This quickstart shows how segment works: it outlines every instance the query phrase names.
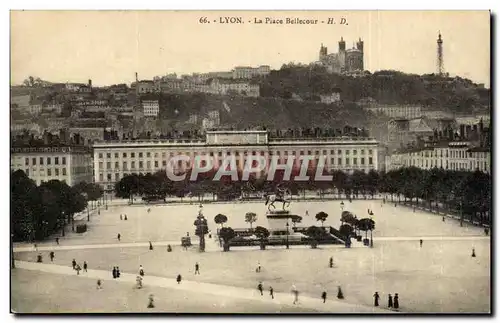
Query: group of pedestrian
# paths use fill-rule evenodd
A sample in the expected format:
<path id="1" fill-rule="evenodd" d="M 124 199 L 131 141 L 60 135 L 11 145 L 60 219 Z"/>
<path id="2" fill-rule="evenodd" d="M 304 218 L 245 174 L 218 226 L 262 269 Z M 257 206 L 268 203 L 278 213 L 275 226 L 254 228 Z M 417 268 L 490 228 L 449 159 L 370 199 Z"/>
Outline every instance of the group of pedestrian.
<path id="1" fill-rule="evenodd" d="M 260 292 L 261 296 L 263 296 L 263 286 L 262 282 L 259 282 L 259 284 L 257 286 L 258 291 Z M 272 286 L 269 286 L 269 294 L 272 299 L 274 299 L 274 290 Z"/>
<path id="2" fill-rule="evenodd" d="M 120 214 L 120 220 L 128 220 L 127 215 L 125 214 Z"/>
<path id="3" fill-rule="evenodd" d="M 81 270 L 82 272 L 82 267 L 77 263 L 75 259 L 73 259 L 72 262 L 72 267 L 77 273 L 78 276 Z M 88 265 L 86 261 L 84 261 L 83 264 L 83 270 L 84 272 L 88 272 Z"/>
<path id="4" fill-rule="evenodd" d="M 396 294 L 395 292 L 394 297 L 390 294 L 388 294 L 388 304 L 387 306 L 388 308 L 399 309 L 399 296 L 397 292 Z M 379 302 L 380 296 L 377 291 L 373 296 L 374 298 L 374 306 L 377 307 L 379 306 Z"/>
<path id="5" fill-rule="evenodd" d="M 114 266 L 112 270 L 112 275 L 114 279 L 119 278 L 121 274 L 120 271 L 119 267 L 118 266 Z"/>

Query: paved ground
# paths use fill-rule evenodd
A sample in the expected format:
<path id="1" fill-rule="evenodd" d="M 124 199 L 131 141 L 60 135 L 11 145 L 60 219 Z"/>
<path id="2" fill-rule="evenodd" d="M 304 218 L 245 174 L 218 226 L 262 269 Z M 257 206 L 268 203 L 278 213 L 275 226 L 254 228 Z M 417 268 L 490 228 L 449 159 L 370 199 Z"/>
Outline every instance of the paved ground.
<path id="1" fill-rule="evenodd" d="M 232 310 L 219 304 L 228 304 L 241 312 L 270 312 L 296 310 L 279 304 L 263 304 L 258 294 L 257 300 L 231 298 L 226 292 L 236 287 L 252 294 L 260 280 L 266 286 L 272 285 L 277 293 L 289 298 L 290 284 L 295 284 L 303 297 L 309 297 L 312 305 L 318 303 L 321 292 L 326 289 L 332 302 L 326 311 L 343 312 L 361 311 L 371 309 L 373 291 L 378 291 L 382 296 L 381 304 L 385 304 L 388 293 L 400 293 L 401 311 L 410 312 L 488 312 L 490 308 L 490 241 L 480 228 L 458 225 L 458 221 L 448 219 L 443 223 L 440 216 L 404 208 L 369 200 L 346 202 L 346 209 L 363 218 L 370 207 L 375 213 L 376 229 L 374 233 L 375 246 L 372 250 L 357 243 L 350 250 L 339 246 L 322 247 L 316 251 L 306 247 L 278 248 L 261 251 L 254 248 L 233 248 L 229 253 L 219 252 L 216 241 L 208 239 L 207 253 L 200 254 L 195 247 L 185 252 L 179 245 L 181 235 L 194 231 L 193 222 L 198 209 L 198 204 L 186 205 L 151 206 L 151 213 L 146 213 L 147 207 L 118 205 L 91 218 L 89 232 L 82 235 L 69 233 L 57 247 L 53 240 L 39 244 L 39 250 L 44 256 L 44 264 L 33 264 L 37 255 L 32 246 L 21 245 L 16 248 L 16 257 L 23 266 L 36 265 L 27 271 L 19 269 L 20 273 L 13 276 L 13 299 L 36 298 L 39 292 L 22 282 L 31 281 L 35 287 L 41 283 L 32 274 L 34 270 L 42 272 L 50 289 L 59 288 L 58 276 L 46 268 L 68 268 L 73 258 L 80 262 L 87 260 L 92 270 L 110 277 L 111 266 L 119 265 L 123 273 L 134 277 L 139 265 L 143 265 L 149 278 L 156 277 L 157 284 L 147 287 L 176 299 L 188 297 L 187 301 L 162 305 L 162 311 L 191 311 L 190 300 L 195 300 L 202 309 L 212 308 L 214 312 Z M 243 215 L 250 210 L 258 213 L 257 225 L 266 225 L 265 206 L 253 203 L 204 205 L 204 213 L 213 232 L 217 228 L 212 218 L 219 212 L 229 217 L 228 225 L 234 227 L 247 227 Z M 313 215 L 322 210 L 330 214 L 325 225 L 339 226 L 340 201 L 292 203 L 292 212 L 303 216 L 308 209 L 310 216 L 304 217 L 303 226 L 317 224 Z M 95 311 L 126 311 L 113 300 L 95 307 L 84 302 L 89 293 L 82 293 L 80 303 Z M 19 303 L 16 310 L 29 311 L 54 311 L 54 307 L 44 301 Z M 75 284 L 84 290 L 95 287 L 95 281 L 84 283 L 82 277 L 74 278 L 63 273 L 68 286 Z M 162 284 L 164 280 L 172 282 L 180 272 L 185 278 L 189 291 Z M 134 305 L 148 302 L 142 291 L 127 292 L 126 299 Z M 333 299 L 340 284 L 347 299 L 334 304 Z M 55 267 L 48 266 L 48 251 L 56 252 Z M 62 300 L 58 311 L 70 311 L 75 307 Z M 206 295 L 198 286 L 209 286 L 219 294 Z M 200 262 L 202 275 L 193 276 L 194 262 Z M 325 308 L 304 305 L 304 311 L 325 311 Z M 332 270 L 326 265 L 330 256 L 334 257 L 336 265 Z M 258 261 L 264 269 L 258 275 L 254 270 Z M 129 221 L 119 221 L 120 212 L 128 215 Z M 148 250 L 148 240 L 152 240 L 155 247 L 153 251 Z M 477 258 L 470 258 L 471 248 L 476 248 Z M 166 244 L 173 245 L 173 253 L 166 252 Z M 116 240 L 117 232 L 122 234 L 122 242 Z M 417 241 L 422 238 L 424 243 L 421 249 Z M 210 308 L 211 301 L 219 305 Z M 67 289 L 60 286 L 63 295 Z"/>

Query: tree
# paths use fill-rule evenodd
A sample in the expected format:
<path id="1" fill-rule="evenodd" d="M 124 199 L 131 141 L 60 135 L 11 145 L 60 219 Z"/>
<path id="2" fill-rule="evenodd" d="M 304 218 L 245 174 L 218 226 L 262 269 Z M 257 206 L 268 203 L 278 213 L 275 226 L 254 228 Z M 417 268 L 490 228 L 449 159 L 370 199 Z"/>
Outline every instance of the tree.
<path id="1" fill-rule="evenodd" d="M 264 227 L 260 226 L 257 226 L 254 231 L 254 233 L 260 241 L 260 246 L 261 250 L 264 250 L 265 248 L 265 239 L 266 239 L 270 236 L 270 232 Z"/>
<path id="2" fill-rule="evenodd" d="M 355 218 L 355 217 L 351 212 L 347 211 L 343 211 L 341 214 L 341 224 L 348 223 L 348 224 L 352 224 Z"/>
<path id="3" fill-rule="evenodd" d="M 223 224 L 227 222 L 228 220 L 227 216 L 226 216 L 222 214 L 217 214 L 214 218 L 214 222 L 221 225 L 221 228 L 223 228 Z"/>
<path id="4" fill-rule="evenodd" d="M 324 233 L 323 229 L 319 228 L 315 226 L 310 226 L 312 227 L 308 227 L 305 233 L 311 240 L 311 248 L 315 249 L 316 248 L 317 248 L 318 241 Z"/>
<path id="5" fill-rule="evenodd" d="M 234 230 L 230 227 L 224 227 L 219 231 L 219 235 L 221 239 L 222 238 L 224 243 L 223 248 L 223 249 L 225 252 L 230 250 L 230 244 L 229 244 L 231 240 L 232 239 L 236 237 L 236 234 Z"/>
<path id="6" fill-rule="evenodd" d="M 316 217 L 316 220 L 321 222 L 322 224 L 322 228 L 325 220 L 326 222 L 326 220 L 328 216 L 328 214 L 322 211 L 318 213 L 317 213 L 315 217 Z"/>
<path id="7" fill-rule="evenodd" d="M 344 239 L 348 239 L 354 232 L 353 228 L 351 225 L 347 224 L 344 224 L 340 226 L 339 231 Z"/>
<path id="8" fill-rule="evenodd" d="M 246 222 L 250 224 L 250 229 L 252 232 L 252 225 L 257 219 L 257 215 L 253 212 L 247 212 L 245 215 L 245 222 Z"/>

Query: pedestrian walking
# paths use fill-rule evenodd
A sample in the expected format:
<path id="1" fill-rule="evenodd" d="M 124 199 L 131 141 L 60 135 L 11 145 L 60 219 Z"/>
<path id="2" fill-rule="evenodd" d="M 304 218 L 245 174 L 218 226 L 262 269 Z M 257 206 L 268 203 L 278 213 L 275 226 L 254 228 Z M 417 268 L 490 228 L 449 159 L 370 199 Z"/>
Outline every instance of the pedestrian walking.
<path id="1" fill-rule="evenodd" d="M 257 287 L 262 297 L 263 293 L 263 287 L 262 282 L 259 282 L 258 286 Z"/>
<path id="2" fill-rule="evenodd" d="M 332 268 L 333 268 L 333 257 L 330 257 L 329 262 L 329 267 Z"/>
<path id="3" fill-rule="evenodd" d="M 388 296 L 388 308 L 392 308 L 393 306 L 393 299 L 390 293 Z"/>
<path id="4" fill-rule="evenodd" d="M 395 293 L 393 307 L 394 309 L 398 309 L 399 307 L 399 298 L 398 293 Z"/>
<path id="5" fill-rule="evenodd" d="M 89 272 L 87 271 L 88 265 L 86 262 L 87 261 L 84 261 L 83 266 L 83 271 L 85 272 Z"/>
<path id="6" fill-rule="evenodd" d="M 36 243 L 34 243 L 34 247 L 35 251 L 38 251 L 38 247 Z"/>
<path id="7" fill-rule="evenodd" d="M 273 300 L 274 298 L 274 291 L 272 286 L 270 286 L 269 289 L 270 295 Z"/>
<path id="8" fill-rule="evenodd" d="M 442 222 L 445 222 L 445 216 L 443 214 L 442 218 Z"/>
<path id="9" fill-rule="evenodd" d="M 420 246 L 421 248 L 423 244 L 423 240 L 421 239 L 420 239 Z"/>
<path id="10" fill-rule="evenodd" d="M 471 257 L 476 257 L 475 250 L 476 249 L 472 248 L 472 253 Z"/>
<path id="11" fill-rule="evenodd" d="M 118 232 L 117 237 L 118 241 L 121 241 L 121 234 L 119 233 Z"/>
<path id="12" fill-rule="evenodd" d="M 147 213 L 150 213 L 151 209 L 149 208 L 148 207 Z"/>
<path id="13" fill-rule="evenodd" d="M 59 245 L 59 239 L 57 236 L 55 239 L 57 245 Z"/>
<path id="14" fill-rule="evenodd" d="M 293 304 L 294 304 L 298 303 L 298 298 L 299 292 L 294 284 L 293 286 L 292 284 L 292 292 L 294 296 L 294 299 Z"/>
<path id="15" fill-rule="evenodd" d="M 37 256 L 37 261 L 38 263 L 42 263 L 43 262 L 43 258 L 40 252 Z"/>
<path id="16" fill-rule="evenodd" d="M 176 279 L 178 283 L 179 285 L 182 279 L 182 276 L 179 274 L 178 274 Z"/>
<path id="17" fill-rule="evenodd" d="M 150 240 L 149 242 L 149 250 L 153 250 L 153 246 Z"/>
<path id="18" fill-rule="evenodd" d="M 124 216 L 124 220 L 128 220 L 126 213 Z"/>
<path id="19" fill-rule="evenodd" d="M 72 268 L 75 269 L 76 265 L 77 264 L 75 259 L 73 259 L 72 262 Z"/>
<path id="20" fill-rule="evenodd" d="M 167 252 L 172 252 L 172 248 L 170 244 L 168 245 L 167 246 Z"/>
<path id="21" fill-rule="evenodd" d="M 306 210 L 305 215 L 305 216 L 309 216 L 309 214 L 308 210 Z"/>
<path id="22" fill-rule="evenodd" d="M 102 287 L 102 283 L 100 279 L 98 279 L 97 282 L 97 289 L 101 289 Z"/>
<path id="23" fill-rule="evenodd" d="M 325 303 L 327 298 L 327 292 L 325 291 L 324 290 L 321 296 L 323 300 L 323 303 Z"/>
<path id="24" fill-rule="evenodd" d="M 53 251 L 51 251 L 49 255 L 51 260 L 51 262 L 53 262 L 55 255 Z"/>
<path id="25" fill-rule="evenodd" d="M 380 296 L 379 296 L 378 292 L 375 292 L 374 296 L 373 294 L 374 300 L 374 306 L 377 307 L 379 306 L 379 300 Z"/>
<path id="26" fill-rule="evenodd" d="M 77 274 L 78 276 L 81 269 L 80 265 L 78 263 L 75 268 L 76 272 L 77 270 Z"/>
<path id="27" fill-rule="evenodd" d="M 140 265 L 139 270 L 139 274 L 142 278 L 144 276 L 144 272 L 143 267 L 144 266 Z"/>
<path id="28" fill-rule="evenodd" d="M 120 276 L 120 270 L 118 266 L 116 268 L 116 275 L 118 279 Z"/>
<path id="29" fill-rule="evenodd" d="M 120 220 L 123 220 L 123 217 L 121 213 L 120 216 Z"/>
<path id="30" fill-rule="evenodd" d="M 489 232 L 489 230 L 490 229 L 486 228 L 484 230 L 485 235 L 488 236 Z"/>
<path id="31" fill-rule="evenodd" d="M 259 261 L 257 264 L 256 271 L 257 273 L 261 272 L 261 266 Z"/>
<path id="32" fill-rule="evenodd" d="M 146 307 L 150 308 L 154 308 L 155 307 L 154 302 L 154 296 L 155 295 L 151 294 L 149 296 L 148 306 Z"/>
<path id="33" fill-rule="evenodd" d="M 117 277 L 117 271 L 116 267 L 113 267 L 112 273 L 113 279 L 116 279 Z"/>
<path id="34" fill-rule="evenodd" d="M 338 290 L 337 297 L 339 299 L 344 299 L 343 293 L 341 288 L 342 287 L 338 286 Z"/>
<path id="35" fill-rule="evenodd" d="M 137 289 L 141 289 L 142 287 L 142 277 L 138 275 L 136 278 L 136 285 Z"/>
<path id="36" fill-rule="evenodd" d="M 200 274 L 199 268 L 199 264 L 200 263 L 196 262 L 195 267 L 195 275 L 198 274 Z"/>

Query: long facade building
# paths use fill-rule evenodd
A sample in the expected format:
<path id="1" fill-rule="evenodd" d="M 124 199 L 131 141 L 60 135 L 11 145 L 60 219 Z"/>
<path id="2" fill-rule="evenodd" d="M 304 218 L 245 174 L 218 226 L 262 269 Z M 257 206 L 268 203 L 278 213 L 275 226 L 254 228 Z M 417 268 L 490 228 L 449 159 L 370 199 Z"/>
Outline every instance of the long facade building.
<path id="1" fill-rule="evenodd" d="M 396 152 L 389 156 L 386 156 L 386 167 L 387 171 L 397 169 L 401 167 L 407 167 L 414 166 L 423 169 L 442 168 L 446 170 L 469 171 L 473 171 L 478 170 L 490 174 L 491 156 L 490 148 L 474 147 L 468 141 L 460 141 L 458 142 L 451 142 L 436 146 L 408 149 L 403 150 Z"/>
<path id="2" fill-rule="evenodd" d="M 29 178 L 35 181 L 37 185 L 52 180 L 58 180 L 63 181 L 72 186 L 83 181 L 91 183 L 93 179 L 91 148 L 84 146 L 71 145 L 55 146 L 46 145 L 38 147 L 17 147 L 13 146 L 11 149 L 11 171 L 23 170 Z"/>
<path id="3" fill-rule="evenodd" d="M 378 143 L 375 139 L 367 138 L 340 137 L 330 138 L 281 138 L 277 139 L 269 138 L 268 131 L 207 131 L 206 140 L 157 140 L 111 141 L 94 143 L 94 181 L 108 190 L 114 189 L 114 184 L 127 174 L 138 173 L 153 173 L 167 168 L 171 158 L 181 155 L 190 156 L 190 161 L 175 161 L 172 165 L 173 170 L 184 171 L 192 167 L 195 156 L 204 156 L 210 159 L 215 168 L 220 167 L 225 156 L 234 156 L 238 169 L 243 169 L 249 156 L 263 156 L 267 163 L 273 158 L 277 158 L 279 164 L 287 164 L 289 158 L 294 157 L 294 166 L 300 167 L 300 156 L 314 156 L 316 162 L 321 158 L 325 158 L 325 169 L 351 172 L 355 170 L 366 171 L 378 169 Z"/>

